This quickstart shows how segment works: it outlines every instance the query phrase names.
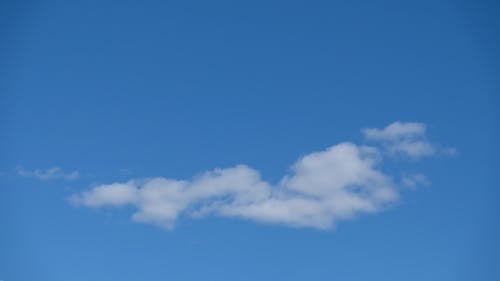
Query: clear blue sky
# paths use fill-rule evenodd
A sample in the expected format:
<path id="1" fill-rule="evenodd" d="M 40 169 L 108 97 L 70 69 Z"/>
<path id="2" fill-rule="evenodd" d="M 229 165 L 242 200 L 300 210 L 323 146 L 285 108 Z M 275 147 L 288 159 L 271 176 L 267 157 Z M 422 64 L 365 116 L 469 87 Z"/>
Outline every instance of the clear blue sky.
<path id="1" fill-rule="evenodd" d="M 0 12 L 0 281 L 179 280 L 500 280 L 500 244 L 498 170 L 499 149 L 500 67 L 499 4 L 495 1 L 420 1 L 1 1 Z M 132 218 L 140 207 L 134 203 L 98 208 L 79 206 L 70 199 L 110 184 L 158 177 L 189 180 L 202 172 L 244 164 L 256 170 L 273 191 L 299 158 L 343 142 L 377 146 L 385 160 L 375 169 L 393 180 L 399 197 L 373 212 L 360 212 L 352 219 L 342 219 L 327 227 L 296 227 L 300 221 L 269 223 L 255 217 L 213 214 L 194 220 L 186 210 L 176 218 L 174 227 L 161 227 Z M 416 137 L 433 145 L 432 157 L 412 159 L 391 154 L 392 141 L 374 144 L 362 136 L 361 128 L 381 128 L 398 121 L 426 127 L 426 133 Z M 397 184 L 403 175 L 426 175 L 417 186 Z M 452 156 L 442 152 L 449 147 L 457 150 Z"/>

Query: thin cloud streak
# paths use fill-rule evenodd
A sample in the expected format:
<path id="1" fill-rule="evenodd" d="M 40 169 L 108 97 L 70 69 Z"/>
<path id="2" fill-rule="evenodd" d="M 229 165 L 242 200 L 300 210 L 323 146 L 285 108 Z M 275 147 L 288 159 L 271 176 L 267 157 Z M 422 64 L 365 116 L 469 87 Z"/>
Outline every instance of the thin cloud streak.
<path id="1" fill-rule="evenodd" d="M 78 179 L 80 175 L 78 171 L 75 171 L 66 173 L 62 169 L 58 167 L 54 167 L 46 169 L 36 169 L 32 171 L 25 170 L 23 167 L 18 167 L 17 170 L 18 175 L 25 177 L 30 177 L 35 178 L 39 180 L 45 181 L 52 180 L 56 180 L 60 179 L 69 181 Z"/>

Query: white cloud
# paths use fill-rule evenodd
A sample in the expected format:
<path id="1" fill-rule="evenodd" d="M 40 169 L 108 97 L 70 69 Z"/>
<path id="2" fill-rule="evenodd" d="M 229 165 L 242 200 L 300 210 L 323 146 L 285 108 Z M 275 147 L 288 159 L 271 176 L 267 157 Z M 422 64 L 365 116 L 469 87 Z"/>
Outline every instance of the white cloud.
<path id="1" fill-rule="evenodd" d="M 394 141 L 404 139 L 410 139 L 425 136 L 426 130 L 426 125 L 422 123 L 413 122 L 409 122 L 403 123 L 398 121 L 389 125 L 383 129 L 371 128 L 361 130 L 367 139 L 383 141 Z"/>
<path id="2" fill-rule="evenodd" d="M 442 148 L 435 144 L 428 141 L 426 135 L 426 124 L 415 122 L 407 122 L 405 123 L 397 121 L 387 126 L 384 129 L 370 128 L 363 129 L 362 132 L 367 140 L 379 143 L 384 147 L 386 153 L 393 156 L 403 156 L 416 159 L 437 154 L 452 155 L 456 153 L 455 148 Z"/>
<path id="3" fill-rule="evenodd" d="M 133 182 L 131 181 L 124 184 L 117 183 L 104 186 L 98 186 L 92 189 L 92 192 L 86 192 L 82 193 L 77 203 L 81 203 L 88 206 L 93 207 L 99 207 L 108 205 L 111 206 L 118 206 L 135 202 L 137 194 L 137 191 Z"/>
<path id="4" fill-rule="evenodd" d="M 169 229 L 173 228 L 179 217 L 201 218 L 206 216 L 235 217 L 259 222 L 297 227 L 310 227 L 320 229 L 332 228 L 341 220 L 351 219 L 365 213 L 374 213 L 382 210 L 399 199 L 399 189 L 390 175 L 383 173 L 380 167 L 383 157 L 379 147 L 371 146 L 360 146 L 347 141 L 330 147 L 323 151 L 311 153 L 297 160 L 291 167 L 290 172 L 275 184 L 263 180 L 259 172 L 247 166 L 243 165 L 222 169 L 217 169 L 203 173 L 189 180 L 168 179 L 162 177 L 130 180 L 124 183 L 115 183 L 96 186 L 72 196 L 71 201 L 77 205 L 95 208 L 108 207 L 132 206 L 135 210 L 132 216 L 133 221 L 153 224 Z M 367 137 L 386 141 L 399 140 L 398 145 L 409 145 L 398 149 L 412 155 L 422 155 L 427 148 L 416 141 L 406 144 L 411 139 L 425 135 L 425 125 L 418 123 L 395 123 L 382 130 L 368 129 L 364 131 Z M 427 182 L 425 176 L 418 174 L 403 178 L 401 184 L 407 186 L 414 186 Z"/>
<path id="5" fill-rule="evenodd" d="M 375 148 L 361 147 L 351 143 L 341 143 L 323 151 L 310 154 L 298 160 L 292 167 L 292 171 L 279 183 L 274 185 L 261 179 L 259 172 L 244 165 L 207 172 L 188 181 L 160 178 L 156 178 L 101 185 L 73 196 L 71 200 L 77 204 L 90 207 L 118 206 L 133 205 L 138 209 L 132 216 L 134 221 L 156 224 L 171 229 L 181 214 L 197 218 L 209 215 L 228 217 L 238 217 L 256 221 L 301 227 L 330 228 L 338 221 L 352 218 L 360 214 L 377 212 L 398 198 L 398 192 L 392 182 L 391 178 L 377 169 L 377 157 Z"/>
<path id="6" fill-rule="evenodd" d="M 405 155 L 411 158 L 418 158 L 426 156 L 434 155 L 436 153 L 436 149 L 435 145 L 423 140 L 418 140 L 412 139 L 414 140 L 403 140 L 399 142 L 392 143 L 388 146 L 388 150 L 391 154 L 396 155 Z"/>
<path id="7" fill-rule="evenodd" d="M 54 167 L 47 169 L 36 169 L 33 171 L 28 171 L 21 167 L 17 167 L 17 172 L 20 176 L 29 177 L 33 177 L 43 181 L 50 180 L 60 179 L 67 180 L 73 180 L 78 179 L 79 175 L 78 171 L 68 172 L 70 173 L 65 173 L 62 169 L 58 167 Z"/>

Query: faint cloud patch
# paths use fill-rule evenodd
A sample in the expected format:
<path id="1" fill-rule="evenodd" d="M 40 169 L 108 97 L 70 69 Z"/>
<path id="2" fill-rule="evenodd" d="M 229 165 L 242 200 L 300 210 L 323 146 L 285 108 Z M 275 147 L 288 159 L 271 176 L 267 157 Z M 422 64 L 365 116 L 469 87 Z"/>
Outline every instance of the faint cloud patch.
<path id="1" fill-rule="evenodd" d="M 430 156 L 439 155 L 444 155 L 451 156 L 457 154 L 457 150 L 454 148 L 443 147 L 437 144 L 428 141 L 426 135 L 427 127 L 424 123 L 414 122 L 402 122 L 398 121 L 390 124 L 383 129 L 375 128 L 366 128 L 361 130 L 366 140 L 378 143 L 384 148 L 386 153 L 393 156 L 404 156 L 408 158 L 417 159 Z"/>
<path id="2" fill-rule="evenodd" d="M 420 186 L 429 186 L 431 183 L 428 178 L 425 175 L 418 173 L 414 174 L 412 174 L 404 175 L 401 179 L 401 181 L 402 185 L 408 188 L 414 189 Z"/>
<path id="3" fill-rule="evenodd" d="M 25 177 L 29 177 L 44 181 L 55 180 L 65 180 L 69 181 L 79 179 L 80 175 L 78 171 L 64 172 L 61 168 L 56 166 L 46 169 L 40 169 L 38 168 L 32 171 L 24 169 L 24 168 L 20 166 L 16 168 L 18 175 Z"/>
<path id="4" fill-rule="evenodd" d="M 131 169 L 125 168 L 123 168 L 119 170 L 120 175 L 123 176 L 129 176 L 133 174 L 133 171 Z"/>

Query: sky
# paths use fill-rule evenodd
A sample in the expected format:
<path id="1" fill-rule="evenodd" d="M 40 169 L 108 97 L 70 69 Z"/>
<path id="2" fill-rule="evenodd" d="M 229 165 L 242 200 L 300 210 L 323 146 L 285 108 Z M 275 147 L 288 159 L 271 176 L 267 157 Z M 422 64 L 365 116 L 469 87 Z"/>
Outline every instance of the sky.
<path id="1" fill-rule="evenodd" d="M 1 1 L 0 12 L 0 281 L 158 280 L 500 280 L 500 240 L 498 172 L 499 148 L 500 68 L 499 3 L 492 1 L 102 1 Z"/>

